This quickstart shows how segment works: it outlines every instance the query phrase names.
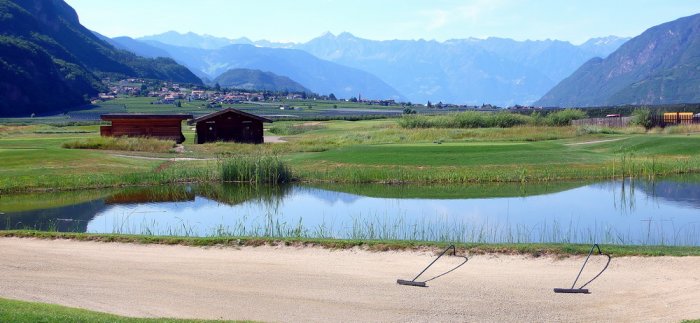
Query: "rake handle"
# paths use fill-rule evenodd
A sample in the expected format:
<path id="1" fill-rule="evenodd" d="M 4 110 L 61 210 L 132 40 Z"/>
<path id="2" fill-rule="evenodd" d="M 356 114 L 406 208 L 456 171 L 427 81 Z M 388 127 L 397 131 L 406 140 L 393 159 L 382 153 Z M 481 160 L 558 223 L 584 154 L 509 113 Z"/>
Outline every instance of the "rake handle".
<path id="1" fill-rule="evenodd" d="M 572 285 L 571 289 L 574 289 L 577 282 L 581 274 L 584 269 L 586 264 L 593 252 L 596 247 L 598 250 L 598 254 L 602 256 L 602 252 L 598 244 L 594 244 L 591 249 L 589 253 L 574 282 Z"/>
<path id="2" fill-rule="evenodd" d="M 428 269 L 441 257 L 451 249 L 453 250 L 453 255 L 456 255 L 456 249 L 455 245 L 450 245 L 434 260 L 422 271 L 411 281 L 414 282 Z"/>

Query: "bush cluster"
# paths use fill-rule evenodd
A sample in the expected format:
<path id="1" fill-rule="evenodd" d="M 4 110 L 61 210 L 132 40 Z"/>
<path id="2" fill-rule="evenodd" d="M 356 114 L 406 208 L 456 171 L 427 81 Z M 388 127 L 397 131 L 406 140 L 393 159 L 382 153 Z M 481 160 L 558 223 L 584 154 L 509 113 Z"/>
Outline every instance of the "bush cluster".
<path id="1" fill-rule="evenodd" d="M 565 126 L 570 124 L 572 120 L 586 118 L 587 116 L 584 111 L 578 110 L 570 109 L 551 113 L 545 116 L 538 114 L 534 114 L 530 116 L 506 112 L 495 112 L 497 113 L 472 111 L 435 116 L 415 115 L 404 115 L 399 121 L 399 125 L 404 128 L 508 128 L 523 125 L 534 125 Z"/>

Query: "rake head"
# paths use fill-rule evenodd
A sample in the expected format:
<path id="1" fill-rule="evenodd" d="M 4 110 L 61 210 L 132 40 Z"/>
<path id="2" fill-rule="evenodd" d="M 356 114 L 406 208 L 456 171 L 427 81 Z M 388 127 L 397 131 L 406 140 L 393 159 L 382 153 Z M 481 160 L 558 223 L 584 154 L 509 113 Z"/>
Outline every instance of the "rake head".
<path id="1" fill-rule="evenodd" d="M 403 285 L 419 287 L 427 287 L 426 283 L 424 282 L 411 281 L 399 279 L 397 281 L 398 284 Z"/>
<path id="2" fill-rule="evenodd" d="M 585 294 L 589 294 L 589 290 L 588 289 L 572 288 L 554 288 L 554 292 L 557 293 L 572 293 Z"/>

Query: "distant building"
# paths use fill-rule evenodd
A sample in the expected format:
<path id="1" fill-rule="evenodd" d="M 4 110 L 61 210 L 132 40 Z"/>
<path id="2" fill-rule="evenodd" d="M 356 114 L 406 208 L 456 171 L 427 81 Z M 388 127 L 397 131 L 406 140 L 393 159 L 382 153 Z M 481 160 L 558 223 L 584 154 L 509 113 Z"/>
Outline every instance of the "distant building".
<path id="1" fill-rule="evenodd" d="M 143 114 L 107 114 L 101 116 L 101 119 L 113 123 L 109 126 L 100 126 L 100 132 L 102 136 L 111 136 L 118 137 L 122 136 L 133 137 L 150 137 L 169 140 L 174 140 L 178 143 L 184 142 L 185 138 L 182 132 L 182 128 L 181 124 L 183 120 L 193 119 L 192 115 L 175 114 L 165 115 Z"/>
<path id="2" fill-rule="evenodd" d="M 210 142 L 225 141 L 260 144 L 264 142 L 263 131 L 263 123 L 270 123 L 273 121 L 266 118 L 244 112 L 236 109 L 229 108 L 217 112 L 200 117 L 190 121 L 189 124 L 196 124 L 196 143 L 201 144 Z"/>

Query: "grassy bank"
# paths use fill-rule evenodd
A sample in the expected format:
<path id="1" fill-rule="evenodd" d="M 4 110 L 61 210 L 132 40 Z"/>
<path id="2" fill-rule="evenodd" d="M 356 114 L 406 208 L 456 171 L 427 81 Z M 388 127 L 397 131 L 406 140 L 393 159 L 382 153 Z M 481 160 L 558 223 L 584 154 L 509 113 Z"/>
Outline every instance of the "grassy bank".
<path id="1" fill-rule="evenodd" d="M 0 237 L 36 238 L 41 239 L 67 239 L 79 241 L 110 242 L 145 244 L 176 245 L 199 247 L 216 246 L 232 247 L 249 246 L 255 247 L 267 245 L 284 246 L 300 246 L 319 247 L 331 249 L 343 249 L 362 248 L 373 251 L 440 249 L 447 247 L 448 243 L 413 241 L 330 239 L 284 238 L 232 237 L 221 238 L 217 237 L 181 237 L 137 235 L 71 233 L 32 231 L 0 231 Z M 590 251 L 591 246 L 587 244 L 549 244 L 527 243 L 497 244 L 469 243 L 457 243 L 457 248 L 462 252 L 473 254 L 515 254 L 537 256 L 549 255 L 560 256 L 585 255 Z M 606 253 L 616 257 L 629 256 L 700 256 L 700 247 L 660 246 L 610 245 L 601 245 L 602 250 Z"/>
<path id="2" fill-rule="evenodd" d="M 218 158 L 222 156 L 242 160 L 254 156 L 278 156 L 269 169 L 285 176 L 284 181 L 355 183 L 463 183 L 486 182 L 533 182 L 606 179 L 626 177 L 649 178 L 666 175 L 700 172 L 700 135 L 691 127 L 646 132 L 638 127 L 620 129 L 561 126 L 518 126 L 507 128 L 402 128 L 399 120 L 370 120 L 357 122 L 339 121 L 315 122 L 285 122 L 274 125 L 292 134 L 303 128 L 301 133 L 285 136 L 286 143 L 255 145 L 228 143 L 197 145 L 189 143 L 194 135 L 190 128 L 182 129 L 188 139 L 183 153 L 171 152 L 171 143 L 145 140 L 110 140 L 99 137 L 99 125 L 53 126 L 48 125 L 0 126 L 0 156 L 3 166 L 0 170 L 0 193 L 165 184 L 170 183 L 239 180 L 238 170 L 251 169 L 232 163 L 225 175 Z"/>
<path id="3" fill-rule="evenodd" d="M 152 319 L 136 318 L 131 318 L 80 309 L 41 303 L 12 300 L 0 298 L 0 322 L 29 323 L 41 322 L 46 323 L 80 322 L 139 323 L 150 323 L 169 322 L 186 323 L 223 322 L 225 321 L 185 320 L 161 318 Z"/>

